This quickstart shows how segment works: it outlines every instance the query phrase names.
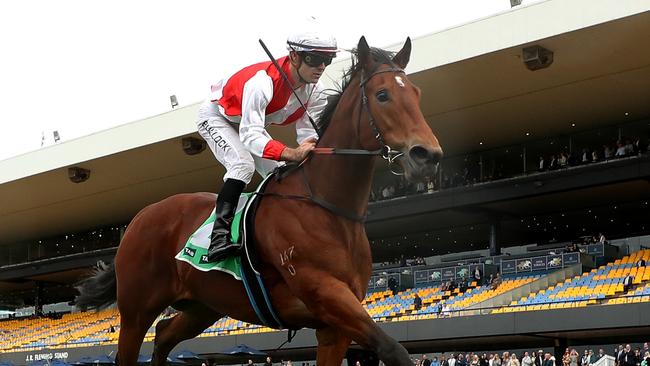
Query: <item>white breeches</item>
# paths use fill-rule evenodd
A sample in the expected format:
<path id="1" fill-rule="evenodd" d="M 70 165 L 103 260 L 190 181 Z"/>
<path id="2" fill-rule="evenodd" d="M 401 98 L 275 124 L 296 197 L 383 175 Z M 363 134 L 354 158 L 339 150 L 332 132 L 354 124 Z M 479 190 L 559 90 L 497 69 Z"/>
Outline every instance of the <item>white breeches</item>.
<path id="1" fill-rule="evenodd" d="M 233 179 L 241 180 L 247 184 L 251 181 L 253 175 L 256 170 L 264 177 L 271 172 L 282 163 L 276 161 L 254 156 L 245 148 L 241 141 L 235 124 L 233 124 L 220 114 L 217 107 L 213 103 L 207 102 L 199 108 L 199 119 L 197 122 L 198 133 L 204 138 L 217 160 L 225 167 L 226 172 L 222 180 Z"/>

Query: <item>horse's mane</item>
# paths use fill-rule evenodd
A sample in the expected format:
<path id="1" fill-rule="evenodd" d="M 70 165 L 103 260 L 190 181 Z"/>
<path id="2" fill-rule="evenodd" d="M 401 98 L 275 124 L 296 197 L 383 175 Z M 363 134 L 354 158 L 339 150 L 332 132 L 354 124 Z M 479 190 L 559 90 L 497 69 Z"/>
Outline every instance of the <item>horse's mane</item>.
<path id="1" fill-rule="evenodd" d="M 329 125 L 332 117 L 342 95 L 350 84 L 350 83 L 361 70 L 363 66 L 359 63 L 357 48 L 350 51 L 352 57 L 352 63 L 349 69 L 345 70 L 343 76 L 340 89 L 329 89 L 325 91 L 329 94 L 327 98 L 328 102 L 317 123 L 321 132 L 324 133 Z M 395 53 L 393 52 L 377 48 L 370 48 L 370 54 L 373 59 L 378 65 L 387 64 L 396 67 L 392 60 Z M 367 70 L 367 74 L 371 74 L 375 70 Z"/>

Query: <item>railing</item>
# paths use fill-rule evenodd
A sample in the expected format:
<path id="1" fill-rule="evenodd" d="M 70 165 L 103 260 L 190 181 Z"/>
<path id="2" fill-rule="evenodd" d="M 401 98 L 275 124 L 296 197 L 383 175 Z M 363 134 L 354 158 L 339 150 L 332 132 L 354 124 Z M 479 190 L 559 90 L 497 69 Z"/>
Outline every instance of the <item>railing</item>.
<path id="1" fill-rule="evenodd" d="M 384 317 L 386 320 L 399 318 L 403 316 L 412 316 L 430 319 L 464 316 L 483 315 L 491 315 L 495 310 L 504 309 L 509 309 L 530 308 L 540 306 L 558 304 L 574 304 L 577 306 L 568 306 L 568 308 L 573 307 L 598 306 L 613 300 L 623 298 L 627 299 L 632 298 L 638 298 L 649 297 L 650 295 L 637 294 L 633 295 L 626 295 L 601 299 L 570 300 L 562 301 L 546 302 L 534 304 L 522 305 L 508 305 L 492 307 L 483 307 L 468 309 L 469 308 L 457 309 L 450 308 L 435 314 L 398 314 L 394 316 Z M 554 309 L 546 309 L 534 310 L 516 310 L 515 312 L 535 311 L 556 310 Z M 585 302 L 592 302 L 588 305 L 580 305 Z M 649 300 L 640 302 L 650 302 L 650 298 Z"/>

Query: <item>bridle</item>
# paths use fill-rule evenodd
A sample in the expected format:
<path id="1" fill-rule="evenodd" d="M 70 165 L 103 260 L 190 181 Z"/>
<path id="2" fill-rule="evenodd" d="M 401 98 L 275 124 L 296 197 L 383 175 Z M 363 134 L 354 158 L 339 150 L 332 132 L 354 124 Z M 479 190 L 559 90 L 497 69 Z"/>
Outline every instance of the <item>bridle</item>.
<path id="1" fill-rule="evenodd" d="M 398 175 L 403 174 L 393 171 L 392 166 L 397 158 L 401 157 L 404 153 L 398 150 L 392 149 L 385 141 L 383 135 L 376 122 L 369 107 L 368 100 L 365 90 L 365 84 L 375 76 L 379 74 L 388 72 L 405 73 L 403 69 L 396 67 L 389 67 L 391 68 L 380 69 L 373 72 L 366 78 L 364 78 L 363 70 L 361 71 L 360 90 L 360 96 L 361 109 L 366 111 L 368 115 L 368 122 L 374 133 L 374 136 L 381 148 L 377 150 L 351 149 L 344 149 L 320 147 L 316 148 L 311 152 L 315 154 L 332 155 L 369 155 L 373 156 L 377 155 L 386 160 L 391 168 L 391 173 Z M 360 129 L 362 113 L 359 113 L 359 116 L 357 129 Z"/>
<path id="2" fill-rule="evenodd" d="M 403 152 L 392 149 L 385 141 L 380 129 L 377 125 L 368 105 L 368 99 L 365 92 L 365 84 L 373 77 L 379 74 L 389 72 L 404 73 L 403 69 L 396 67 L 391 67 L 374 71 L 365 79 L 362 69 L 360 83 L 361 109 L 366 111 L 369 117 L 368 122 L 374 133 L 374 136 L 380 145 L 380 149 L 374 150 L 317 147 L 312 150 L 312 154 L 333 155 L 354 155 L 379 156 L 388 162 L 390 168 L 394 164 L 395 160 L 403 155 Z M 307 159 L 300 164 L 300 166 L 304 182 L 308 192 L 308 195 L 290 195 L 266 192 L 256 194 L 264 196 L 269 196 L 287 199 L 293 199 L 309 201 L 337 215 L 362 224 L 366 220 L 367 213 L 360 215 L 343 210 L 334 204 L 320 197 L 313 194 L 306 172 L 303 165 Z M 359 131 L 361 125 L 362 113 L 359 113 L 358 124 L 357 128 Z M 392 170 L 390 171 L 397 175 L 403 175 Z"/>

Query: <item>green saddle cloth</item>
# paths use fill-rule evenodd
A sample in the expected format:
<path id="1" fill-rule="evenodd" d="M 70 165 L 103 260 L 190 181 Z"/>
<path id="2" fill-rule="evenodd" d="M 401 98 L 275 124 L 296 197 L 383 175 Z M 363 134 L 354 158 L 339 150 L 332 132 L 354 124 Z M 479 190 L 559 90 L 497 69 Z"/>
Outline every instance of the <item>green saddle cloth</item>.
<path id="1" fill-rule="evenodd" d="M 204 271 L 218 270 L 229 274 L 238 280 L 241 280 L 241 259 L 239 255 L 230 256 L 219 262 L 209 262 L 207 259 L 207 254 L 210 243 L 212 230 L 216 216 L 214 208 L 208 217 L 188 239 L 185 245 L 175 258 L 188 263 L 199 270 Z M 242 244 L 240 233 L 241 225 L 243 218 L 244 209 L 253 195 L 253 193 L 243 193 L 240 197 L 237 209 L 231 227 L 231 242 Z"/>

